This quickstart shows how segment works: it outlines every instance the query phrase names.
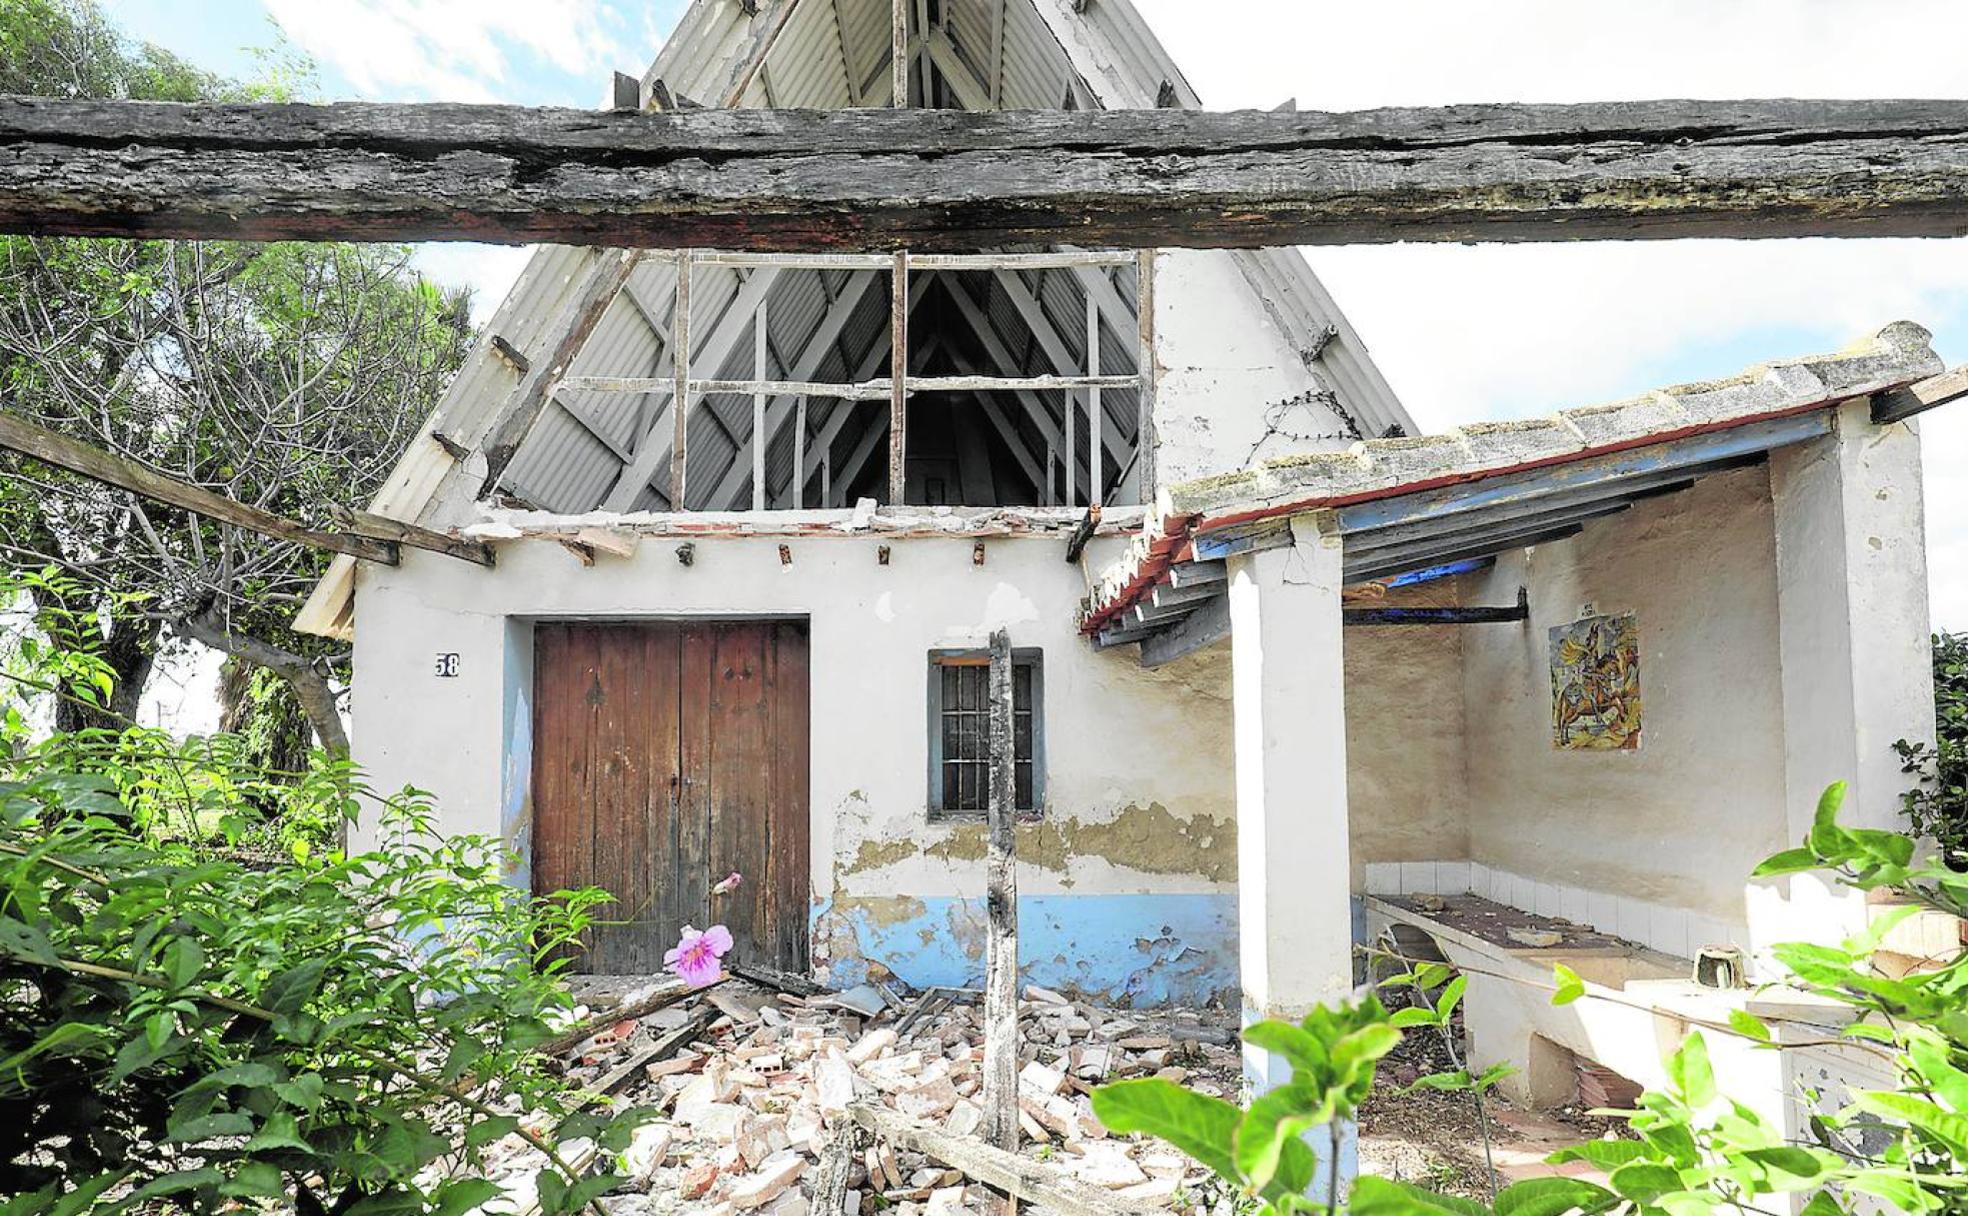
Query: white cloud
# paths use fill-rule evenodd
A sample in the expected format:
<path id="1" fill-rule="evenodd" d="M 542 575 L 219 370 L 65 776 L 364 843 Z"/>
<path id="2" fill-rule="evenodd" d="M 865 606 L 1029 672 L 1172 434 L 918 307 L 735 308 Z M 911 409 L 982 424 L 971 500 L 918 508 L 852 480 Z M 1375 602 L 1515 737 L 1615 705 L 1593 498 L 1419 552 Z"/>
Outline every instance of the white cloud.
<path id="1" fill-rule="evenodd" d="M 625 54 L 611 29 L 611 15 L 597 0 L 337 0 L 265 0 L 269 13 L 296 45 L 342 74 L 362 95 L 472 102 L 511 100 L 514 49 L 524 49 L 565 74 L 595 74 L 599 96 L 601 72 Z"/>
<path id="2" fill-rule="evenodd" d="M 414 262 L 418 270 L 431 280 L 445 286 L 467 286 L 473 290 L 472 319 L 474 324 L 483 325 L 503 301 L 533 253 L 532 248 L 468 243 L 427 243 L 416 247 Z"/>
<path id="3" fill-rule="evenodd" d="M 1968 241 L 1677 242 L 1635 244 L 1353 247 L 1307 251 L 1421 425 L 1436 429 L 1466 418 L 1517 416 L 1624 396 L 1656 386 L 1672 373 L 1727 374 L 1756 359 L 1814 353 L 1771 345 L 1810 331 L 1814 345 L 1841 345 L 1897 318 L 1919 320 L 1936 330 L 1937 346 L 1956 361 L 1968 355 Z M 1309 110 L 1487 101 L 1553 102 L 1678 97 L 1956 97 L 1968 95 L 1968 58 L 1905 53 L 1908 45 L 1949 46 L 1968 40 L 1968 8 L 1950 0 L 1734 0 L 1652 0 L 1640 9 L 1572 0 L 1493 0 L 1489 4 L 1412 0 L 1393 6 L 1272 0 L 1206 5 L 1189 0 L 1135 0 L 1210 106 L 1269 108 L 1290 97 Z M 1968 629 L 1968 409 L 1930 414 L 1925 425 L 1930 560 L 1936 622 Z"/>

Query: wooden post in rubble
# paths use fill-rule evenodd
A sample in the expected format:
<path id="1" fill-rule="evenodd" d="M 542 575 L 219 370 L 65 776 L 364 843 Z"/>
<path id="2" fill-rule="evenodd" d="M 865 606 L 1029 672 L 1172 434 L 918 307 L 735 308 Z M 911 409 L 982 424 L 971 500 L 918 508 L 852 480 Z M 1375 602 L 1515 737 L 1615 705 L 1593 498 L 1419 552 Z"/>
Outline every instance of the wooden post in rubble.
<path id="1" fill-rule="evenodd" d="M 986 981 L 984 994 L 983 1129 L 986 1139 L 997 1148 L 1016 1151 L 1019 1131 L 1018 1107 L 1017 896 L 1014 849 L 1014 815 L 1016 802 L 1012 655 L 1008 630 L 1000 628 L 990 636 L 989 727 L 990 756 L 988 816 Z"/>

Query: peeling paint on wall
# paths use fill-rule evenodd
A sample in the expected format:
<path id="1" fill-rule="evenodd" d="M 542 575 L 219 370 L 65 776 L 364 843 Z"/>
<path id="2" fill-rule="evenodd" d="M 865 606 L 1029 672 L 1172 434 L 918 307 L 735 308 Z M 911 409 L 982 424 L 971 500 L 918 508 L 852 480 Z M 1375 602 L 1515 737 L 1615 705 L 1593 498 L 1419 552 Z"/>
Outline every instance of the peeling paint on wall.
<path id="1" fill-rule="evenodd" d="M 1093 858 L 1145 873 L 1194 875 L 1213 883 L 1236 882 L 1236 823 L 1201 815 L 1181 819 L 1159 803 L 1126 806 L 1111 820 L 1048 819 L 1018 824 L 1015 849 L 1019 864 L 1065 873 L 1073 861 Z M 986 852 L 985 825 L 980 822 L 955 825 L 948 838 L 922 850 L 925 855 L 950 861 L 981 862 Z"/>
<path id="2" fill-rule="evenodd" d="M 1022 979 L 1119 1007 L 1228 1004 L 1237 997 L 1236 897 L 1232 894 L 1023 896 L 1019 901 L 1019 959 Z M 818 950 L 824 942 L 832 984 L 846 985 L 893 976 L 912 986 L 977 986 L 983 975 L 986 914 L 982 898 L 896 896 L 834 900 L 816 910 L 812 936 Z"/>

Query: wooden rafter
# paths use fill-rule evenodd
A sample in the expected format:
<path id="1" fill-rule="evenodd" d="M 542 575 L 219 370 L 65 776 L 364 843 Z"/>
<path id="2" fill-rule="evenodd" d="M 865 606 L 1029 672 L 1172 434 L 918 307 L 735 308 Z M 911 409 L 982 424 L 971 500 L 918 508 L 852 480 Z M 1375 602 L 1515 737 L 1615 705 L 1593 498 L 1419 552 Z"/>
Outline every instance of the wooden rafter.
<path id="1" fill-rule="evenodd" d="M 1968 128 L 1968 101 L 1671 101 L 1560 106 L 1473 106 L 1341 114 L 1164 110 L 989 113 L 926 110 L 601 112 L 445 105 L 194 105 L 11 98 L 0 100 L 0 230 L 46 234 L 199 238 L 548 241 L 644 247 L 978 249 L 1022 242 L 1218 247 L 1409 240 L 1562 240 L 1652 237 L 1956 236 L 1968 215 L 1968 164 L 1957 153 Z"/>

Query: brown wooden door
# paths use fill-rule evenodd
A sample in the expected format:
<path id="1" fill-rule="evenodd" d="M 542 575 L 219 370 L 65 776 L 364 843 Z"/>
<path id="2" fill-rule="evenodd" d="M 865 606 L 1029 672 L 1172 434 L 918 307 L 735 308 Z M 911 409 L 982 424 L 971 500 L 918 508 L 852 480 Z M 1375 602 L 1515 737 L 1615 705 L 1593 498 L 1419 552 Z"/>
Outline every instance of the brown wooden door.
<path id="1" fill-rule="evenodd" d="M 737 958 L 796 972 L 808 966 L 808 643 L 803 621 L 613 623 L 541 624 L 536 631 L 532 875 L 536 894 L 594 884 L 617 896 L 601 915 L 613 923 L 595 928 L 578 969 L 607 974 L 655 973 L 684 925 L 725 924 L 733 934 Z M 710 887 L 735 870 L 743 879 L 735 893 L 713 896 Z"/>

